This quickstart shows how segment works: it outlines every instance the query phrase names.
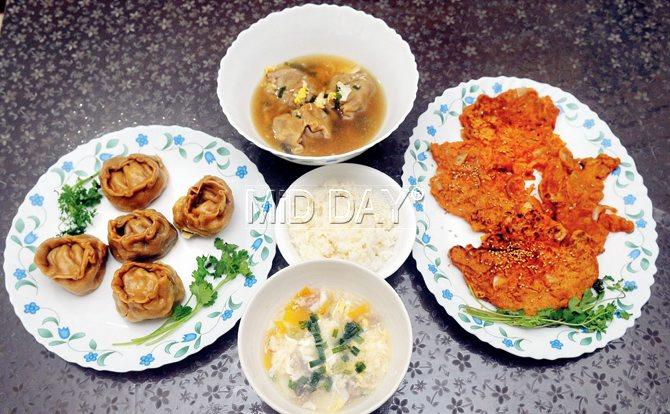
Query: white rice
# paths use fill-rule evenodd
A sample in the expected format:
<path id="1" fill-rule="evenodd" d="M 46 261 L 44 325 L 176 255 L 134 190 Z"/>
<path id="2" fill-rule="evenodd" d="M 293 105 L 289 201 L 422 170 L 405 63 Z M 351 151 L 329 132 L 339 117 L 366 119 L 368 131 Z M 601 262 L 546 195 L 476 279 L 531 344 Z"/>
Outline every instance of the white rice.
<path id="1" fill-rule="evenodd" d="M 295 199 L 288 197 L 289 210 L 288 232 L 292 243 L 302 260 L 338 258 L 351 261 L 376 272 L 392 257 L 397 239 L 397 229 L 392 210 L 394 203 L 388 196 L 377 189 L 369 189 L 349 183 L 332 182 L 308 190 L 309 196 Z M 353 218 L 347 222 L 338 222 L 329 218 L 329 208 L 331 213 L 330 217 L 345 216 L 347 211 L 353 212 Z M 306 217 L 312 208 L 314 213 L 311 219 L 304 223 L 298 222 L 300 217 Z M 331 193 L 331 189 L 344 190 Z"/>

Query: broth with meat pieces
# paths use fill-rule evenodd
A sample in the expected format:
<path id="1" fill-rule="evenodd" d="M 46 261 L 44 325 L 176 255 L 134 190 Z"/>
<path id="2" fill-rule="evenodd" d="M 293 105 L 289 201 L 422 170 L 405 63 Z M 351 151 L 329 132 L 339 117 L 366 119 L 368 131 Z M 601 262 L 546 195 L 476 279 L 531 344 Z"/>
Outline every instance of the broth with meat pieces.
<path id="1" fill-rule="evenodd" d="M 319 156 L 341 154 L 364 146 L 378 133 L 386 114 L 385 97 L 379 81 L 367 70 L 354 62 L 340 57 L 325 55 L 311 55 L 298 58 L 267 69 L 252 98 L 252 120 L 260 135 L 273 147 L 288 153 L 309 156 Z"/>

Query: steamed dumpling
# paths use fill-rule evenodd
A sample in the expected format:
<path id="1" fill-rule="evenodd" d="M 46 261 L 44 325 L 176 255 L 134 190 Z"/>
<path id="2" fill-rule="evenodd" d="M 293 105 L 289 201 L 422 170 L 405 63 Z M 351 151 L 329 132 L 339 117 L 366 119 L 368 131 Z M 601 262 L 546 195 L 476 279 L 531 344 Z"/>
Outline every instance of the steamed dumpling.
<path id="1" fill-rule="evenodd" d="M 163 192 L 167 184 L 168 174 L 167 170 L 159 157 L 140 154 L 131 154 L 125 157 L 121 156 L 111 158 L 104 163 L 100 171 L 100 181 L 102 192 L 115 207 L 123 211 L 131 211 L 145 208 Z"/>
<path id="2" fill-rule="evenodd" d="M 163 263 L 150 263 L 126 262 L 115 272 L 112 282 L 113 297 L 118 311 L 123 317 L 132 322 L 153 319 L 164 318 L 170 315 L 175 305 L 180 303 L 184 296 L 184 289 L 182 281 L 173 268 Z"/>
<path id="3" fill-rule="evenodd" d="M 208 236 L 213 236 L 218 233 L 230 222 L 234 208 L 232 191 L 225 181 L 215 176 L 207 175 L 189 189 L 187 195 L 178 199 L 173 207 L 174 225 L 182 231 L 187 238 L 193 235 Z"/>
<path id="4" fill-rule="evenodd" d="M 289 108 L 296 108 L 305 102 L 311 101 L 318 93 L 318 86 L 306 72 L 294 67 L 285 66 L 281 66 L 267 71 L 266 76 L 265 91 L 282 102 Z"/>
<path id="5" fill-rule="evenodd" d="M 330 90 L 336 90 L 341 94 L 340 105 L 340 111 L 345 119 L 351 119 L 358 113 L 365 111 L 372 97 L 376 91 L 376 83 L 366 72 L 360 70 L 350 73 L 344 73 L 335 75 L 331 80 L 329 86 Z"/>
<path id="6" fill-rule="evenodd" d="M 296 110 L 276 116 L 272 122 L 272 128 L 274 137 L 280 144 L 284 151 L 295 154 L 300 154 L 304 149 L 303 142 L 306 137 L 318 139 L 330 139 L 332 136 L 332 122 L 326 111 L 318 107 L 312 103 L 308 103 Z"/>
<path id="7" fill-rule="evenodd" d="M 104 276 L 107 257 L 107 246 L 100 240 L 92 236 L 84 234 L 83 235 L 56 237 L 48 239 L 41 243 L 35 254 L 34 261 L 41 272 L 70 292 L 76 295 L 85 295 L 96 289 L 101 283 Z"/>
<path id="8" fill-rule="evenodd" d="M 132 211 L 132 213 L 120 216 L 108 222 L 108 239 L 110 251 L 118 261 L 152 261 L 164 257 L 175 244 L 177 240 L 177 231 L 164 215 L 153 209 Z"/>

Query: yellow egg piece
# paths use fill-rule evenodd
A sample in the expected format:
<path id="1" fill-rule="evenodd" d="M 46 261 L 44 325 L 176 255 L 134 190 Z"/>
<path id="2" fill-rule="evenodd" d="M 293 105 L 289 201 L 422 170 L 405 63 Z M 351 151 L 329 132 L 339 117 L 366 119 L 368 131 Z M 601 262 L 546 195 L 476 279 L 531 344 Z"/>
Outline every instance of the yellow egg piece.
<path id="1" fill-rule="evenodd" d="M 307 309 L 293 305 L 290 305 L 285 308 L 283 319 L 283 321 L 287 326 L 287 328 L 298 326 L 300 323 L 309 319 L 310 313 Z"/>
<path id="2" fill-rule="evenodd" d="M 348 311 L 347 316 L 355 321 L 370 312 L 370 308 L 369 304 L 366 302 L 355 307 Z"/>
<path id="3" fill-rule="evenodd" d="M 317 312 L 318 315 L 321 316 L 328 314 L 332 306 L 333 302 L 332 296 L 328 296 L 324 302 L 320 307 Z"/>
<path id="4" fill-rule="evenodd" d="M 272 352 L 270 351 L 266 351 L 264 355 L 264 366 L 266 371 L 268 371 L 270 369 L 272 361 Z"/>
<path id="5" fill-rule="evenodd" d="M 294 102 L 296 105 L 300 105 L 306 101 L 308 93 L 308 89 L 304 86 L 297 91 L 297 92 L 294 98 Z"/>
<path id="6" fill-rule="evenodd" d="M 275 332 L 278 334 L 283 334 L 287 332 L 287 328 L 284 322 L 279 320 L 277 321 L 275 321 Z"/>
<path id="7" fill-rule="evenodd" d="M 315 293 L 308 287 L 304 287 L 296 294 L 296 298 L 307 297 L 312 295 Z"/>

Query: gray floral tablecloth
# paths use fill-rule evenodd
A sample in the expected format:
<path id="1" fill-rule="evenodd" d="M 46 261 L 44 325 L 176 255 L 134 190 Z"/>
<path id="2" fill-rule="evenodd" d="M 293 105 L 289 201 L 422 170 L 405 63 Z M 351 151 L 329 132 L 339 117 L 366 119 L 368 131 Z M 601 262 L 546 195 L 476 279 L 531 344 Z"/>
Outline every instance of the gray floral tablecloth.
<path id="1" fill-rule="evenodd" d="M 395 413 L 544 412 L 670 413 L 670 193 L 667 180 L 670 175 L 670 3 L 664 0 L 583 2 L 553 1 L 433 1 L 387 2 L 357 2 L 351 5 L 384 19 L 408 41 L 418 61 L 420 76 L 419 93 L 412 113 L 391 137 L 353 161 L 376 167 L 399 180 L 405 148 L 419 113 L 446 88 L 472 78 L 501 75 L 529 77 L 568 90 L 601 115 L 629 150 L 650 192 L 659 234 L 660 256 L 651 298 L 634 326 L 624 337 L 593 353 L 571 360 L 550 362 L 521 359 L 495 349 L 463 331 L 433 299 L 411 259 L 388 281 L 397 289 L 410 313 L 415 334 L 411 365 L 399 390 L 379 411 Z M 105 133 L 138 124 L 178 124 L 226 139 L 248 154 L 273 188 L 284 188 L 308 169 L 282 161 L 250 145 L 235 132 L 222 114 L 215 94 L 218 62 L 238 33 L 260 18 L 293 2 L 237 1 L 37 1 L 10 0 L 0 35 L 0 219 L 1 248 L 18 204 L 47 167 L 78 144 Z M 11 308 L 4 288 L 0 294 L 0 412 L 77 413 L 102 412 L 257 413 L 270 411 L 247 384 L 238 363 L 235 329 L 198 354 L 176 364 L 139 373 L 121 374 L 98 372 L 67 363 L 44 349 L 24 330 Z M 278 254 L 272 272 L 287 265 Z"/>

